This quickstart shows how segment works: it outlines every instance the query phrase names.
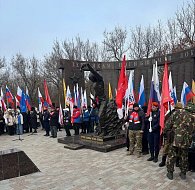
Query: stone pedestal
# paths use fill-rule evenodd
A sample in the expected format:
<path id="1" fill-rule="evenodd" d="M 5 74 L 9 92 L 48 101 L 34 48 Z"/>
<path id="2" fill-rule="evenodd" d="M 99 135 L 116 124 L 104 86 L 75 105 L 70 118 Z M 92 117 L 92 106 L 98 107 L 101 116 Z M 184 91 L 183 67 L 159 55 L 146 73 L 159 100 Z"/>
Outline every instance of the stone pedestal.
<path id="1" fill-rule="evenodd" d="M 15 149 L 3 150 L 5 151 L 0 151 L 0 180 L 3 180 L 21 176 L 33 173 L 40 171 L 39 170 L 36 166 L 26 154 L 22 151 L 18 149 L 14 148 Z"/>

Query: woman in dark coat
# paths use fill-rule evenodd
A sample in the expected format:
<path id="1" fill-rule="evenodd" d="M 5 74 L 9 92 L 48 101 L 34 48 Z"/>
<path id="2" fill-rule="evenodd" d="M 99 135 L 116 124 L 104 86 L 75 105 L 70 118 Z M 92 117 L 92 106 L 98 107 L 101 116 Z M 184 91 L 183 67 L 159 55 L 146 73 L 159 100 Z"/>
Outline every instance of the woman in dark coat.
<path id="1" fill-rule="evenodd" d="M 37 133 L 37 114 L 34 107 L 32 107 L 30 113 L 30 128 L 35 130 L 33 132 L 33 133 Z"/>

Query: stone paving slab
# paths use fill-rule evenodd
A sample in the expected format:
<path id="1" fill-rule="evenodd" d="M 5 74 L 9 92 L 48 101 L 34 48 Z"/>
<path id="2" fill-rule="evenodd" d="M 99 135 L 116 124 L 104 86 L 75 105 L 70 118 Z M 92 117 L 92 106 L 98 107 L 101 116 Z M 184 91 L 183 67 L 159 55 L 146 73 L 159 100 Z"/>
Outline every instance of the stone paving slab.
<path id="1" fill-rule="evenodd" d="M 195 190 L 195 173 L 188 172 L 186 181 L 181 180 L 179 176 L 179 170 L 177 167 L 174 176 L 174 180 L 171 181 L 166 178 L 166 168 L 159 168 L 157 163 L 150 162 L 146 161 L 149 155 L 138 158 L 134 155 L 130 156 L 126 156 L 126 149 L 122 148 L 117 150 L 106 153 L 103 153 L 87 149 L 73 150 L 65 149 L 63 144 L 57 143 L 57 139 L 43 136 L 45 131 L 39 130 L 37 135 L 33 135 L 29 136 L 26 134 L 23 135 L 24 141 L 12 141 L 18 137 L 16 136 L 10 136 L 6 135 L 0 136 L 0 150 L 4 150 L 12 148 L 17 148 L 23 150 L 31 159 L 39 169 L 41 172 L 6 180 L 0 181 L 0 190 L 46 190 L 50 189 L 55 190 L 129 190 L 183 190 L 187 189 L 191 190 Z M 58 137 L 64 137 L 66 132 L 62 131 L 58 133 Z"/>

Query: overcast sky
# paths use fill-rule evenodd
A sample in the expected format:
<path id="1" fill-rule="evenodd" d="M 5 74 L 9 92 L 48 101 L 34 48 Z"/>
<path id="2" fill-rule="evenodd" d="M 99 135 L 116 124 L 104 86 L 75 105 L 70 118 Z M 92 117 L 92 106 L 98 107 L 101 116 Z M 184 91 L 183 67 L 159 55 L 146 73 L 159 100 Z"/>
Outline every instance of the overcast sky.
<path id="1" fill-rule="evenodd" d="M 33 55 L 38 58 L 42 58 L 47 53 L 51 51 L 54 40 L 56 39 L 60 41 L 67 39 L 71 39 L 78 35 L 84 40 L 88 39 L 91 41 L 101 42 L 103 38 L 103 32 L 106 28 L 109 31 L 113 30 L 115 26 L 126 27 L 127 31 L 131 27 L 138 25 L 148 26 L 149 25 L 155 25 L 159 19 L 164 22 L 175 15 L 176 10 L 181 7 L 186 0 L 0 0 L 0 57 L 5 56 L 8 60 L 14 55 L 19 52 L 26 57 L 32 57 Z"/>

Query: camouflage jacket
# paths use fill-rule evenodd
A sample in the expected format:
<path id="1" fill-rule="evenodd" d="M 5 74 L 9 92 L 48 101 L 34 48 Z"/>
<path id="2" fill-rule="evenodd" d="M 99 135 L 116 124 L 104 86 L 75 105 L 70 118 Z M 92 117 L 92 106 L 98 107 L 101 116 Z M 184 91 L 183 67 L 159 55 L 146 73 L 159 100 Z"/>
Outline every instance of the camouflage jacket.
<path id="1" fill-rule="evenodd" d="M 174 146 L 182 148 L 187 148 L 190 146 L 192 139 L 192 135 L 195 130 L 195 117 L 193 112 L 188 110 L 189 109 L 178 109 L 180 110 L 175 110 L 172 115 L 168 118 L 165 124 L 164 134 L 169 133 L 170 137 L 169 142 Z"/>

